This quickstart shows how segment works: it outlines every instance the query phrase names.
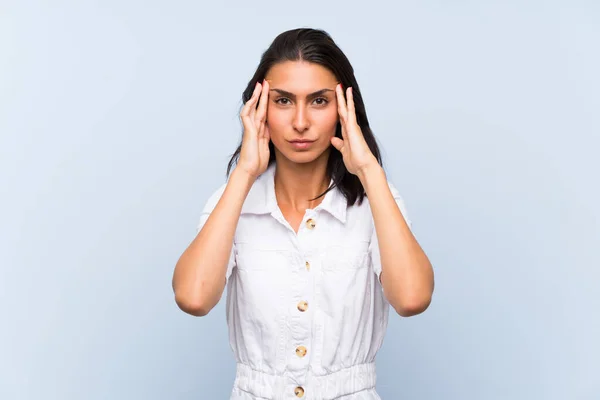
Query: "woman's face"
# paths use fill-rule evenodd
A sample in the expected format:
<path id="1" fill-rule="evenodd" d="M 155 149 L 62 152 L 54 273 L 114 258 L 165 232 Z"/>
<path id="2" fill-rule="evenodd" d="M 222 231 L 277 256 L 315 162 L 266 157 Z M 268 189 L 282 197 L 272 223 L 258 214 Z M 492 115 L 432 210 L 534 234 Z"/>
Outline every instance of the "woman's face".
<path id="1" fill-rule="evenodd" d="M 335 88 L 338 81 L 331 71 L 319 65 L 303 61 L 286 61 L 273 66 L 266 75 L 266 79 L 269 83 L 269 95 L 267 111 L 267 126 L 278 157 L 282 156 L 295 163 L 308 163 L 329 152 L 331 147 L 330 140 L 334 135 L 338 120 L 337 104 L 335 92 Z"/>

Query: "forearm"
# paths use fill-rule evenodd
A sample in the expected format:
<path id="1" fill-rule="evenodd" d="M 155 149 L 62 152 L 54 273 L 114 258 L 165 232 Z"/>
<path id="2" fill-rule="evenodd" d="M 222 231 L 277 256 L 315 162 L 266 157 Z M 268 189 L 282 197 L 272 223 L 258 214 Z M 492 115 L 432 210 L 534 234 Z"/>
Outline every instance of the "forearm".
<path id="1" fill-rule="evenodd" d="M 173 277 L 173 286 L 176 302 L 183 311 L 199 316 L 207 314 L 220 300 L 226 283 L 226 270 L 230 256 L 236 229 L 243 204 L 254 180 L 248 174 L 236 169 L 232 173 L 223 194 L 201 230 L 179 259 L 176 265 Z"/>
<path id="2" fill-rule="evenodd" d="M 378 241 L 382 267 L 381 280 L 385 296 L 393 307 L 400 315 L 407 316 L 418 314 L 426 309 L 430 303 L 434 284 L 433 270 L 428 258 L 413 235 L 400 210 L 389 188 L 383 169 L 377 164 L 364 169 L 359 175 L 368 197 L 372 213 Z"/>

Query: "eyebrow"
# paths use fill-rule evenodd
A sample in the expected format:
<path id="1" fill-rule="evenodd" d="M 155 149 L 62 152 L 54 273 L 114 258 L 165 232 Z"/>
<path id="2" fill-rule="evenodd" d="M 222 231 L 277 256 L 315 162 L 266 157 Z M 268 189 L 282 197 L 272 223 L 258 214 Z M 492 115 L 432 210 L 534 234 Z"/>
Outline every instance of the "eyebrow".
<path id="1" fill-rule="evenodd" d="M 311 93 L 306 97 L 309 98 L 309 99 L 323 95 L 328 92 L 334 92 L 334 90 L 325 88 L 315 92 Z M 292 99 L 296 99 L 296 95 L 290 92 L 281 89 L 273 88 L 275 89 L 270 89 L 270 91 L 274 91 L 280 94 L 280 95 L 288 97 Z"/>

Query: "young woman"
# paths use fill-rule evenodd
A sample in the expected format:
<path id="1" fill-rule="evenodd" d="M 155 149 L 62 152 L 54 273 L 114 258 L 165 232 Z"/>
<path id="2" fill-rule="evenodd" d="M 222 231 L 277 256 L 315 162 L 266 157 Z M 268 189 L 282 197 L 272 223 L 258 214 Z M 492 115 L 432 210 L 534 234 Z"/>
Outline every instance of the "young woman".
<path id="1" fill-rule="evenodd" d="M 422 313 L 430 303 L 434 285 L 432 266 L 411 231 L 403 201 L 395 187 L 386 181 L 377 144 L 369 125 L 362 96 L 349 61 L 326 32 L 312 29 L 296 29 L 280 34 L 262 56 L 259 66 L 243 94 L 243 138 L 229 164 L 227 182 L 210 197 L 202 213 L 197 235 L 178 261 L 174 271 L 173 284 L 176 302 L 183 311 L 196 316 L 206 315 L 218 302 L 227 285 L 227 316 L 230 344 L 238 364 L 231 400 L 281 399 L 381 399 L 376 392 L 375 356 L 383 341 L 387 325 L 389 305 L 402 317 Z"/>

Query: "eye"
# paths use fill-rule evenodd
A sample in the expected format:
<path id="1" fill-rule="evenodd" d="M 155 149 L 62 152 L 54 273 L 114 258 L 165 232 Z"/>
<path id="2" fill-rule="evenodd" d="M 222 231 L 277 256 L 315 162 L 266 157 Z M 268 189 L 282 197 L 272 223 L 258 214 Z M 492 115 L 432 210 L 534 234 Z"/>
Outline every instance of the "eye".
<path id="1" fill-rule="evenodd" d="M 291 104 L 290 100 L 287 98 L 282 97 L 280 98 L 274 100 L 274 101 L 276 104 L 283 105 L 287 105 Z"/>
<path id="2" fill-rule="evenodd" d="M 321 98 L 316 98 L 314 101 L 316 105 L 322 106 L 327 104 L 328 102 L 329 101 L 325 98 Z"/>

